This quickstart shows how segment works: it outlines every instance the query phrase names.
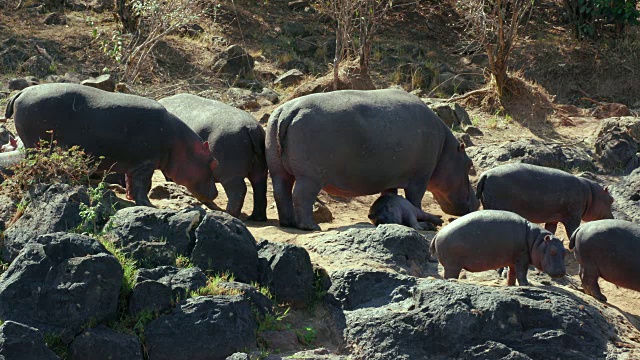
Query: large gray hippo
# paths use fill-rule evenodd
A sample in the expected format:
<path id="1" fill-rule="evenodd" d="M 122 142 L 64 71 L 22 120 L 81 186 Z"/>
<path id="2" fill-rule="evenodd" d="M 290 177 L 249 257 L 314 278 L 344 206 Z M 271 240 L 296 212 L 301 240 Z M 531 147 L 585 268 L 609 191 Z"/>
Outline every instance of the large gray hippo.
<path id="1" fill-rule="evenodd" d="M 545 228 L 555 234 L 558 221 L 564 224 L 568 237 L 580 226 L 581 220 L 588 221 L 613 218 L 611 210 L 613 199 L 607 190 L 594 181 L 573 175 L 557 169 L 521 163 L 513 163 L 499 166 L 482 173 L 479 179 L 477 187 L 477 196 L 482 202 L 484 209 L 504 210 L 514 212 L 535 223 L 545 223 Z"/>
<path id="2" fill-rule="evenodd" d="M 218 101 L 206 99 L 195 95 L 187 94 L 179 94 L 158 100 L 170 112 L 182 120 L 203 139 L 208 140 L 211 151 L 220 164 L 213 172 L 215 181 L 221 183 L 228 197 L 227 212 L 233 216 L 239 217 L 247 190 L 244 178 L 248 178 L 252 186 L 254 194 L 253 210 L 249 220 L 266 221 L 266 213 L 267 201 L 266 196 L 268 175 L 265 154 L 265 133 L 263 128 L 249 113 Z"/>
<path id="3" fill-rule="evenodd" d="M 312 213 L 313 203 L 321 189 L 338 196 L 351 197 L 394 191 L 403 187 L 407 199 L 420 210 L 421 201 L 427 188 L 432 193 L 444 212 L 454 215 L 463 215 L 477 209 L 479 205 L 468 177 L 472 164 L 464 149 L 464 145 L 459 143 L 448 128 L 420 99 L 401 90 L 386 89 L 370 91 L 345 90 L 304 96 L 285 103 L 276 109 L 269 119 L 266 141 L 266 157 L 273 184 L 280 225 L 307 230 L 318 230 L 319 226 L 313 222 Z"/>
<path id="4" fill-rule="evenodd" d="M 640 263 L 637 258 L 640 251 L 640 225 L 622 220 L 607 219 L 590 222 L 582 225 L 571 235 L 569 249 L 575 249 L 574 253 L 579 265 L 579 273 L 585 293 L 606 302 L 607 298 L 602 294 L 598 281 L 600 277 L 618 286 L 633 290 L 640 291 Z"/>
<path id="5" fill-rule="evenodd" d="M 208 143 L 203 141 L 196 133 L 156 101 L 138 96 L 107 92 L 83 85 L 69 84 L 44 84 L 26 88 L 11 99 L 6 110 L 6 118 L 14 116 L 17 131 L 26 148 L 34 148 L 40 139 L 48 140 L 53 135 L 59 146 L 67 147 L 77 145 L 95 157 L 104 157 L 100 164 L 100 168 L 126 174 L 127 196 L 139 205 L 151 206 L 147 194 L 150 189 L 153 172 L 158 169 L 178 183 L 185 186 L 201 201 L 208 202 L 216 197 L 217 193 L 213 179 L 213 171 L 218 164 L 210 152 Z"/>

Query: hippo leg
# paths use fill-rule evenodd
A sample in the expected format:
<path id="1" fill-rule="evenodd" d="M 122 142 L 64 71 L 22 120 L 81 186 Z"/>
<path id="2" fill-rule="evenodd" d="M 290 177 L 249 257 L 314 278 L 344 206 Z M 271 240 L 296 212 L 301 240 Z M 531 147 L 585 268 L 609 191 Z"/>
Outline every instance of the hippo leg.
<path id="1" fill-rule="evenodd" d="M 516 272 L 515 265 L 510 265 L 508 269 L 507 278 L 507 285 L 510 286 L 515 286 L 516 282 Z"/>
<path id="2" fill-rule="evenodd" d="M 424 230 L 424 227 L 420 225 L 415 217 L 410 215 L 405 215 L 404 214 L 402 223 L 405 224 L 406 224 L 410 227 L 416 230 Z"/>
<path id="3" fill-rule="evenodd" d="M 444 270 L 444 279 L 449 279 L 451 278 L 458 279 L 461 271 L 462 269 L 461 267 L 457 267 L 453 268 L 449 267 L 445 267 Z"/>
<path id="4" fill-rule="evenodd" d="M 581 222 L 581 218 L 574 218 L 567 221 L 564 221 L 563 223 L 565 227 L 566 231 L 567 237 L 570 238 L 577 228 L 580 226 Z"/>
<path id="5" fill-rule="evenodd" d="M 227 207 L 226 208 L 226 212 L 235 217 L 238 218 L 241 212 L 244 201 L 245 195 L 246 197 L 247 188 L 243 178 L 239 177 L 234 177 L 222 183 L 224 189 L 228 199 Z"/>
<path id="6" fill-rule="evenodd" d="M 294 177 L 288 174 L 284 175 L 276 175 L 272 173 L 273 192 L 277 207 L 280 227 L 296 227 L 295 215 L 292 196 L 292 191 L 295 179 Z"/>
<path id="7" fill-rule="evenodd" d="M 309 230 L 314 231 L 321 230 L 319 226 L 313 221 L 313 205 L 322 187 L 314 180 L 306 177 L 296 178 L 295 185 L 293 191 L 293 200 L 297 223 L 297 228 L 304 230 Z"/>
<path id="8" fill-rule="evenodd" d="M 527 278 L 527 274 L 530 261 L 528 253 L 520 257 L 520 258 L 516 260 L 515 265 L 509 268 L 515 268 L 515 274 L 518 281 L 519 286 L 525 286 L 529 285 Z"/>
<path id="9" fill-rule="evenodd" d="M 422 211 L 418 211 L 416 215 L 418 221 L 424 221 L 433 224 L 437 226 L 443 224 L 443 220 L 438 216 Z"/>
<path id="10" fill-rule="evenodd" d="M 387 189 L 381 192 L 381 195 L 390 194 L 396 194 L 397 196 L 398 190 L 397 188 L 389 188 L 391 189 Z"/>
<path id="11" fill-rule="evenodd" d="M 555 234 L 555 233 L 557 229 L 557 222 L 554 222 L 550 223 L 545 223 L 545 229 L 553 234 Z"/>
<path id="12" fill-rule="evenodd" d="M 607 302 L 607 298 L 602 293 L 598 283 L 598 279 L 600 276 L 599 270 L 594 266 L 592 265 L 584 267 L 580 265 L 579 273 L 585 293 L 586 293 L 603 302 Z"/>
<path id="13" fill-rule="evenodd" d="M 267 219 L 266 211 L 267 205 L 267 178 L 268 176 L 266 171 L 262 171 L 257 174 L 255 172 L 250 174 L 249 178 L 254 194 L 253 210 L 251 215 L 249 216 L 248 220 L 257 221 L 266 221 Z"/>
<path id="14" fill-rule="evenodd" d="M 421 210 L 422 208 L 421 202 L 423 198 L 427 188 L 427 182 L 419 182 L 421 183 L 410 184 L 405 190 L 406 199 L 413 204 L 416 208 Z"/>
<path id="15" fill-rule="evenodd" d="M 148 197 L 148 192 L 150 191 L 151 187 L 153 173 L 156 167 L 156 162 L 145 162 L 130 169 L 127 183 L 128 187 L 131 186 L 131 195 L 137 206 L 145 206 L 154 207 L 151 203 Z"/>

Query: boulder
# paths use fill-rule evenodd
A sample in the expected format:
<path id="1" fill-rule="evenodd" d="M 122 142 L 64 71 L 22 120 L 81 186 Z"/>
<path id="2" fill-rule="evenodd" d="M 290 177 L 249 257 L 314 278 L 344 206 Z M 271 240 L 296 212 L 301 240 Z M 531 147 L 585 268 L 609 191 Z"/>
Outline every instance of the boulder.
<path id="1" fill-rule="evenodd" d="M 298 84 L 304 78 L 304 74 L 300 70 L 296 69 L 292 69 L 283 74 L 274 80 L 274 84 L 279 85 L 286 87 Z"/>
<path id="2" fill-rule="evenodd" d="M 207 284 L 207 276 L 203 273 L 201 269 L 197 267 L 193 267 L 182 269 L 170 266 L 163 266 L 152 269 L 141 269 L 136 273 L 136 282 L 153 281 L 163 284 L 171 290 L 173 300 L 178 299 L 186 299 L 191 292 L 203 287 Z"/>
<path id="3" fill-rule="evenodd" d="M 19 68 L 20 64 L 26 59 L 30 56 L 26 45 L 18 44 L 15 40 L 15 38 L 9 38 L 0 44 L 0 65 L 3 69 L 12 70 L 14 71 Z"/>
<path id="4" fill-rule="evenodd" d="M 401 275 L 373 269 L 342 269 L 331 274 L 331 286 L 328 291 L 328 295 L 331 302 L 335 305 L 344 310 L 354 310 L 362 308 L 373 308 L 382 306 L 394 302 L 402 301 L 411 296 L 411 291 L 418 281 L 415 277 Z"/>
<path id="5" fill-rule="evenodd" d="M 232 290 L 240 293 L 243 298 L 250 302 L 252 307 L 260 316 L 273 315 L 274 313 L 274 305 L 271 299 L 262 293 L 253 286 L 247 284 L 234 281 L 222 282 L 218 283 L 218 287 L 229 290 Z"/>
<path id="6" fill-rule="evenodd" d="M 609 173 L 620 174 L 628 174 L 640 165 L 640 160 L 637 154 L 640 142 L 640 119 L 633 117 L 617 117 L 602 121 L 595 137 L 595 151 L 597 160 L 604 170 Z"/>
<path id="7" fill-rule="evenodd" d="M 32 79 L 22 78 L 14 78 L 9 81 L 8 85 L 8 89 L 13 91 L 14 90 L 22 90 L 30 86 L 37 85 L 39 84 L 39 81 L 33 81 Z"/>
<path id="8" fill-rule="evenodd" d="M 254 110 L 260 107 L 256 94 L 251 90 L 234 87 L 227 89 L 227 93 L 228 100 L 232 106 L 245 110 L 249 111 Z"/>
<path id="9" fill-rule="evenodd" d="M 286 22 L 282 25 L 281 29 L 284 35 L 294 38 L 305 37 L 311 34 L 304 24 L 300 22 L 296 21 L 289 21 L 291 22 Z M 307 6 L 309 5 L 304 5 Z"/>
<path id="10" fill-rule="evenodd" d="M 619 182 L 609 187 L 610 193 L 614 199 L 612 206 L 612 211 L 615 219 L 618 219 L 640 223 L 640 168 L 639 168 L 632 171 L 629 175 L 622 177 Z"/>
<path id="11" fill-rule="evenodd" d="M 109 74 L 104 74 L 94 78 L 87 79 L 81 82 L 81 84 L 92 87 L 102 90 L 110 92 L 114 92 L 116 87 L 116 83 L 113 77 Z"/>
<path id="12" fill-rule="evenodd" d="M 293 43 L 295 51 L 304 56 L 313 56 L 318 48 L 318 43 L 319 39 L 315 36 L 310 36 L 302 38 L 296 38 Z"/>
<path id="13" fill-rule="evenodd" d="M 233 76 L 244 77 L 250 73 L 253 69 L 255 62 L 254 58 L 250 55 L 239 45 L 231 45 L 225 49 L 222 53 L 219 54 L 214 62 L 213 69 L 215 71 Z"/>
<path id="14" fill-rule="evenodd" d="M 42 78 L 46 76 L 50 72 L 51 62 L 44 57 L 39 55 L 31 57 L 21 64 L 19 70 L 21 72 L 32 75 L 36 77 Z"/>
<path id="15" fill-rule="evenodd" d="M 48 348 L 43 335 L 38 329 L 19 323 L 12 321 L 5 321 L 0 328 L 0 358 L 8 360 L 59 360 L 59 357 Z"/>
<path id="16" fill-rule="evenodd" d="M 519 140 L 497 144 L 478 145 L 471 148 L 467 149 L 467 153 L 472 160 L 475 167 L 480 170 L 486 170 L 506 163 L 519 162 L 542 166 L 555 168 L 567 171 L 595 171 L 596 169 L 589 152 L 577 146 L 567 146 L 556 143 L 545 143 L 535 139 L 522 139 Z"/>
<path id="17" fill-rule="evenodd" d="M 173 299 L 173 295 L 170 287 L 157 281 L 149 280 L 136 282 L 131 294 L 128 305 L 129 315 L 135 318 L 137 316 L 144 311 L 162 313 L 171 308 Z"/>
<path id="18" fill-rule="evenodd" d="M 180 302 L 172 312 L 160 317 L 146 325 L 144 333 L 148 354 L 150 360 L 170 360 L 179 359 L 202 360 L 222 360 L 242 349 L 252 348 L 256 346 L 256 334 L 257 326 L 249 302 L 240 296 L 201 296 Z"/>
<path id="19" fill-rule="evenodd" d="M 32 195 L 23 200 L 28 203 L 22 215 L 4 234 L 4 241 L 2 245 L 2 257 L 4 261 L 9 262 L 16 257 L 26 243 L 40 235 L 61 231 L 70 231 L 78 228 L 83 222 L 80 212 L 80 204 L 90 205 L 90 200 L 85 186 L 73 186 L 66 184 L 54 184 L 35 191 Z M 97 224 L 100 228 L 110 213 L 111 207 L 115 202 L 116 196 L 110 191 L 102 197 L 104 201 L 97 209 Z"/>
<path id="20" fill-rule="evenodd" d="M 44 331 L 51 331 L 62 334 L 63 339 L 71 340 L 89 321 L 103 322 L 115 318 L 117 312 L 119 292 L 123 278 L 123 270 L 117 259 L 111 254 L 96 240 L 84 235 L 59 232 L 41 236 L 28 243 L 0 278 L 0 319 L 20 322 Z"/>
<path id="21" fill-rule="evenodd" d="M 471 86 L 470 82 L 466 80 L 463 76 L 449 72 L 441 72 L 437 78 L 438 85 L 438 89 L 448 95 L 462 94 L 470 90 Z"/>
<path id="22" fill-rule="evenodd" d="M 192 263 L 204 270 L 214 273 L 231 272 L 238 281 L 249 283 L 258 280 L 258 256 L 255 239 L 242 222 L 236 218 L 226 213 L 218 211 L 212 211 L 207 214 L 196 230 L 196 242 L 191 255 Z"/>
<path id="23" fill-rule="evenodd" d="M 141 343 L 137 336 L 119 333 L 103 325 L 83 331 L 69 346 L 69 360 L 84 360 L 88 359 L 95 360 L 143 360 L 142 347 Z"/>
<path id="24" fill-rule="evenodd" d="M 331 223 L 334 218 L 330 209 L 326 205 L 326 204 L 319 199 L 316 199 L 313 206 L 313 218 L 314 222 L 318 223 Z"/>
<path id="25" fill-rule="evenodd" d="M 65 15 L 60 13 L 54 12 L 49 14 L 48 14 L 42 22 L 46 25 L 63 25 L 67 24 L 67 19 Z"/>
<path id="26" fill-rule="evenodd" d="M 440 280 L 420 280 L 406 300 L 372 308 L 367 307 L 345 312 L 346 326 L 344 333 L 347 346 L 355 358 L 378 359 L 441 359 L 452 358 L 475 359 L 581 359 L 606 358 L 609 351 L 616 351 L 611 339 L 615 338 L 615 329 L 607 321 L 599 309 L 566 292 L 555 292 L 529 287 L 498 288 Z"/>
<path id="27" fill-rule="evenodd" d="M 314 275 L 313 268 L 307 251 L 303 248 L 295 245 L 270 242 L 264 240 L 258 244 L 258 248 L 260 284 L 268 288 L 278 301 L 290 304 L 292 308 L 303 308 L 311 302 L 314 290 Z"/>
<path id="28" fill-rule="evenodd" d="M 375 227 L 369 225 L 352 228 L 345 231 L 327 233 L 302 240 L 302 245 L 311 252 L 315 253 L 314 258 L 322 259 L 324 268 L 331 272 L 331 269 L 352 268 L 375 268 L 382 269 L 386 268 L 402 274 L 417 276 L 427 276 L 437 274 L 436 264 L 429 264 L 430 255 L 429 251 L 430 241 L 435 233 L 427 231 L 424 236 L 411 228 L 395 224 L 385 224 Z"/>
<path id="29" fill-rule="evenodd" d="M 11 221 L 16 214 L 17 208 L 17 204 L 11 198 L 6 195 L 0 195 L 0 231 L 4 232 L 6 229 L 6 227 Z"/>
<path id="30" fill-rule="evenodd" d="M 124 252 L 139 261 L 140 265 L 144 267 L 154 267 L 162 265 L 174 265 L 177 255 L 188 256 L 193 248 L 195 241 L 195 230 L 204 214 L 204 210 L 197 208 L 190 208 L 182 210 L 159 209 L 141 206 L 133 206 L 119 211 L 112 217 L 106 227 L 105 237 L 121 246 Z"/>

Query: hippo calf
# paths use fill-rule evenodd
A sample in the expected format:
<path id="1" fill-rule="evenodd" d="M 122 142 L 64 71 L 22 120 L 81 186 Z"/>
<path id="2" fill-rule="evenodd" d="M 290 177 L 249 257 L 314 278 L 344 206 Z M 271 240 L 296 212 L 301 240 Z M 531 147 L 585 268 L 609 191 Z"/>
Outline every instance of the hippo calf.
<path id="1" fill-rule="evenodd" d="M 579 264 L 579 273 L 585 293 L 605 302 L 607 298 L 603 295 L 598 284 L 598 278 L 601 277 L 607 281 L 624 288 L 640 291 L 640 263 L 637 258 L 640 253 L 640 226 L 630 222 L 619 220 L 608 219 L 591 222 L 581 225 L 573 234 L 570 240 L 569 249 L 574 249 L 575 256 Z"/>
<path id="2" fill-rule="evenodd" d="M 442 225 L 443 222 L 440 217 L 427 213 L 415 207 L 407 200 L 403 197 L 393 193 L 386 193 L 377 199 L 370 208 L 368 216 L 373 225 L 388 224 L 398 224 L 410 227 L 419 230 L 435 230 L 435 226 Z M 430 227 L 421 226 L 418 221 L 426 222 L 433 225 Z"/>
<path id="3" fill-rule="evenodd" d="M 433 239 L 430 247 L 431 255 L 435 254 L 444 268 L 444 278 L 458 278 L 462 269 L 472 272 L 485 271 L 509 266 L 508 285 L 515 285 L 516 278 L 519 285 L 528 285 L 527 272 L 530 264 L 554 278 L 564 276 L 566 272 L 564 258 L 567 252 L 561 241 L 550 232 L 514 213 L 497 210 L 482 210 L 461 217 L 440 230 Z"/>
<path id="4" fill-rule="evenodd" d="M 320 230 L 312 217 L 313 204 L 320 190 L 342 197 L 354 197 L 404 189 L 408 201 L 419 209 L 426 189 L 430 190 L 445 213 L 461 216 L 477 209 L 479 205 L 468 177 L 473 164 L 464 149 L 464 145 L 459 143 L 445 123 L 417 97 L 396 88 L 370 91 L 346 90 L 302 96 L 279 106 L 269 118 L 266 135 L 266 158 L 273 185 L 280 225 L 307 230 Z"/>
<path id="5" fill-rule="evenodd" d="M 602 188 L 599 184 L 591 180 L 576 176 L 556 169 L 521 163 L 513 163 L 496 167 L 481 174 L 477 186 L 477 196 L 481 201 L 484 209 L 504 210 L 514 212 L 535 223 L 545 223 L 545 228 L 555 234 L 558 221 L 564 224 L 568 237 L 580 226 L 581 220 L 588 221 L 613 218 L 611 210 L 613 199 L 606 188 Z"/>
<path id="6" fill-rule="evenodd" d="M 214 180 L 221 183 L 228 197 L 227 212 L 233 216 L 238 217 L 241 212 L 247 190 L 244 179 L 248 178 L 252 186 L 254 194 L 253 211 L 248 220 L 266 221 L 267 194 L 267 184 L 268 174 L 265 156 L 265 132 L 261 125 L 249 113 L 218 101 L 206 99 L 195 95 L 187 94 L 179 94 L 158 100 L 170 112 L 182 120 L 204 140 L 208 141 L 210 150 L 220 164 L 213 171 Z"/>
<path id="7" fill-rule="evenodd" d="M 156 101 L 138 96 L 108 92 L 82 85 L 54 83 L 32 86 L 23 90 L 12 98 L 6 107 L 6 118 L 14 116 L 17 132 L 25 147 L 34 149 L 40 139 L 50 140 L 52 136 L 59 146 L 68 147 L 76 145 L 96 158 L 101 157 L 100 169 L 126 175 L 127 197 L 140 205 L 152 206 L 147 195 L 154 170 L 159 169 L 179 184 L 183 185 L 201 201 L 206 202 L 216 197 L 217 193 L 213 180 L 213 171 L 217 165 L 206 143 L 191 129 Z"/>

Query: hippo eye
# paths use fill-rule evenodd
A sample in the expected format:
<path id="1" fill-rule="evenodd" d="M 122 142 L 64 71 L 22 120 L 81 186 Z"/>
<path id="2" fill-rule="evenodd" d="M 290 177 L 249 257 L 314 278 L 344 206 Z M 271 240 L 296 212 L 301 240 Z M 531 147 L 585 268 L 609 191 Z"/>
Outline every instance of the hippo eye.
<path id="1" fill-rule="evenodd" d="M 550 254 L 553 256 L 557 255 L 557 253 L 558 253 L 556 248 L 554 247 L 553 246 L 550 250 Z"/>

